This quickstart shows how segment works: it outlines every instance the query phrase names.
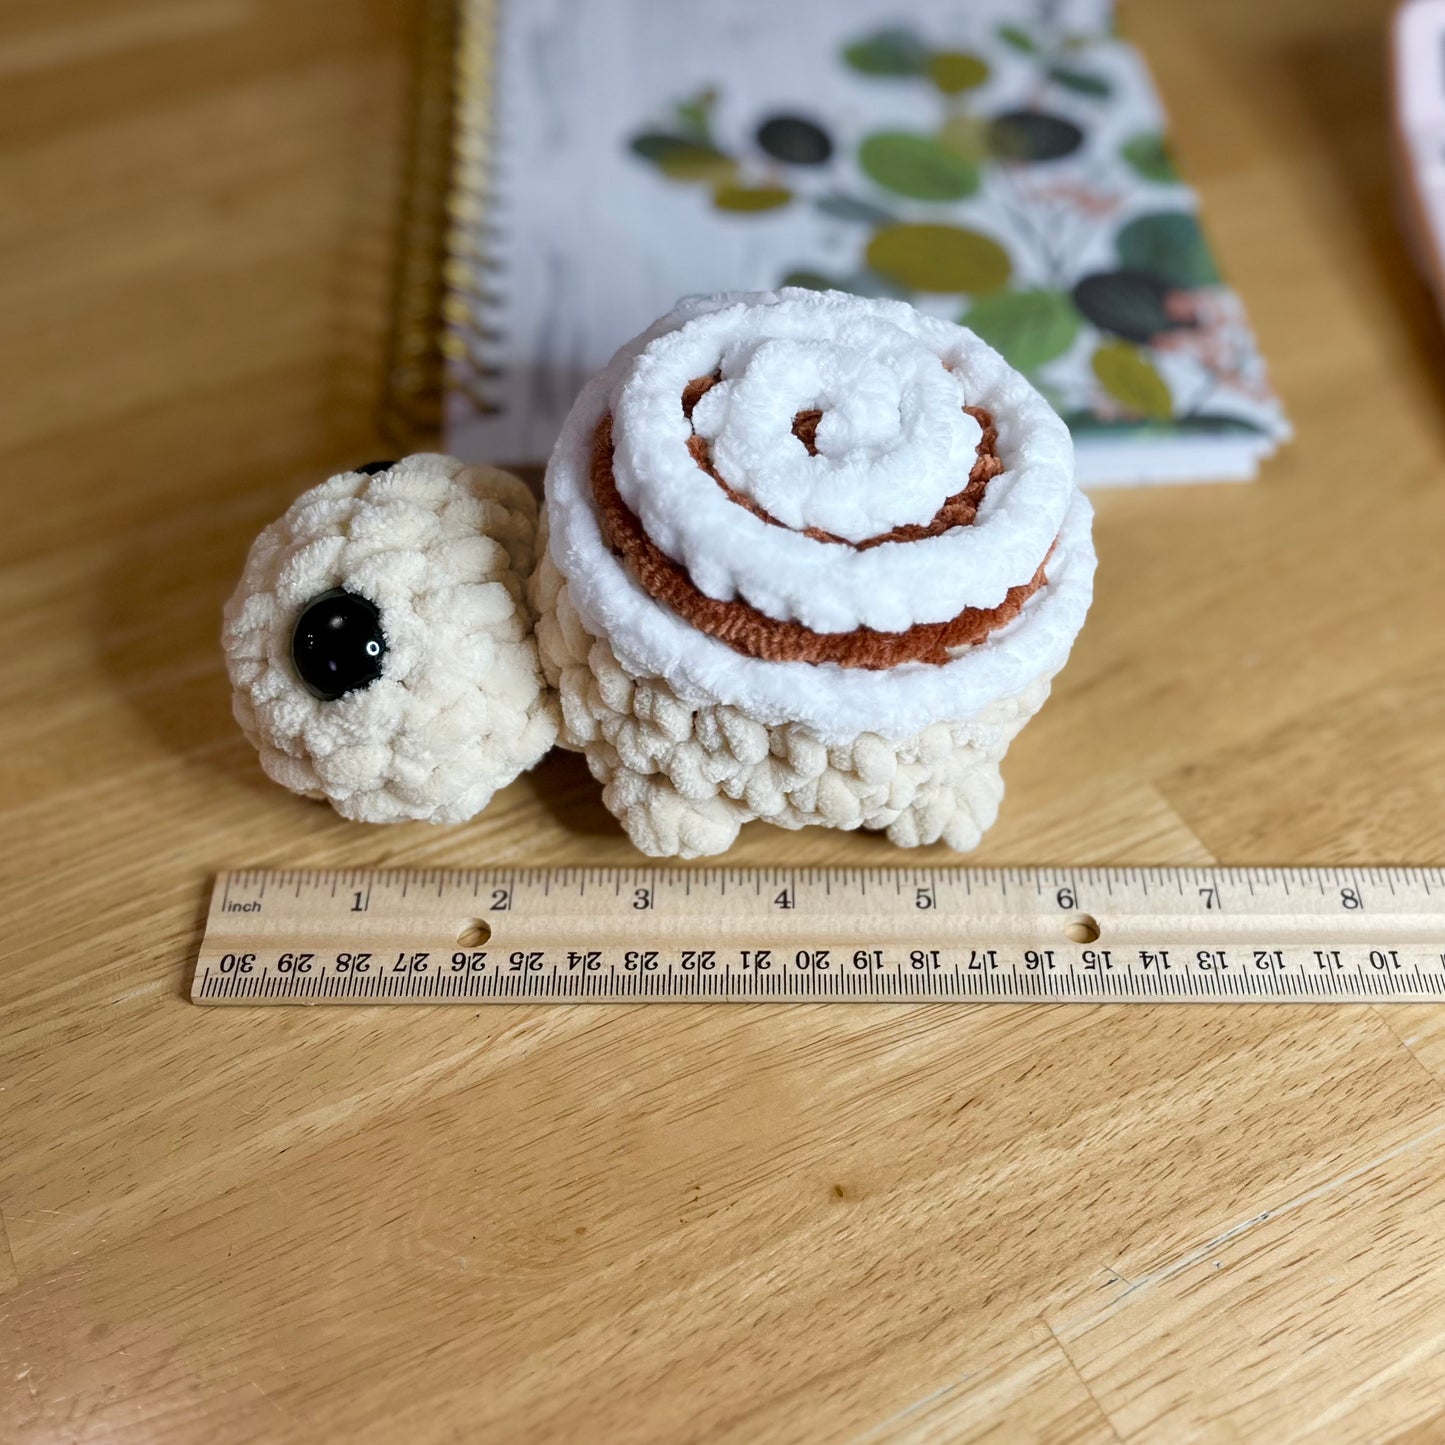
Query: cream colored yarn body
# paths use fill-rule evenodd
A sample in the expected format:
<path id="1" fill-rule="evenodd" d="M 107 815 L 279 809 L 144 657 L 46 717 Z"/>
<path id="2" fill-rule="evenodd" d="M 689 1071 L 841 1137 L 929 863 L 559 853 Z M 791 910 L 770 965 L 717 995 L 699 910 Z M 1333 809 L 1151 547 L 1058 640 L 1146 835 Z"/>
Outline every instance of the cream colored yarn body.
<path id="1" fill-rule="evenodd" d="M 811 728 L 796 723 L 765 727 L 729 705 L 689 707 L 663 679 L 628 676 L 606 641 L 588 635 L 570 601 L 566 583 L 545 550 L 531 586 L 543 672 L 562 702 L 561 745 L 584 752 L 593 776 L 604 785 L 603 804 L 618 818 L 634 845 L 648 856 L 692 858 L 720 853 L 730 847 L 743 823 L 760 819 L 792 830 L 811 825 L 885 830 L 890 841 L 904 848 L 941 841 L 959 852 L 973 849 L 996 818 L 1004 787 L 999 766 L 1011 740 L 1047 699 L 1052 678 L 1041 675 L 1016 695 L 999 699 L 965 722 L 938 723 L 897 742 L 866 731 L 845 744 L 826 745 Z"/>

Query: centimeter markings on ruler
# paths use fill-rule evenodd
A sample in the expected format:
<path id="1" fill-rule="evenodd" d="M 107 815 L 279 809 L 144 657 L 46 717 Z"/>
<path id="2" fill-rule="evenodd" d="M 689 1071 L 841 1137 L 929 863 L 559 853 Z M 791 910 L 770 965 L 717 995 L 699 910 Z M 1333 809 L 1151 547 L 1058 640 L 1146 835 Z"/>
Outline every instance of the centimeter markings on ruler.
<path id="1" fill-rule="evenodd" d="M 1445 870 L 1410 868 L 787 869 L 710 867 L 442 870 L 241 870 L 218 876 L 192 985 L 191 1000 L 204 1004 L 298 1004 L 669 1001 L 1324 1002 L 1445 1001 Z"/>

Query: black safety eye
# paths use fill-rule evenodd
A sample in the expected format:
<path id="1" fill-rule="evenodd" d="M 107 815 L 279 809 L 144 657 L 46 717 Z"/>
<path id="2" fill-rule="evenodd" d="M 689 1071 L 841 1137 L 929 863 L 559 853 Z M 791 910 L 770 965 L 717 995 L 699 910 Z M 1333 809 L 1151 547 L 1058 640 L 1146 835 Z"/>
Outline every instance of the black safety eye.
<path id="1" fill-rule="evenodd" d="M 308 690 L 320 700 L 333 700 L 371 685 L 380 675 L 387 647 L 379 610 L 369 599 L 337 587 L 317 596 L 308 603 L 297 622 L 292 637 L 292 656 L 297 672 Z"/>
<path id="2" fill-rule="evenodd" d="M 396 464 L 396 459 L 370 461 L 353 469 L 357 473 L 368 475 L 375 475 L 386 471 Z"/>

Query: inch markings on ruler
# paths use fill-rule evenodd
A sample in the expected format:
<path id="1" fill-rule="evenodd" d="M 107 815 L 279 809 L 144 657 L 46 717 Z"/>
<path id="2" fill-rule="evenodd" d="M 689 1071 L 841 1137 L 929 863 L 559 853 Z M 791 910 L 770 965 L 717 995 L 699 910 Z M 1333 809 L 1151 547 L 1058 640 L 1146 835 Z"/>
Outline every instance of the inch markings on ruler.
<path id="1" fill-rule="evenodd" d="M 1445 1001 L 1445 869 L 1092 868 L 1088 869 L 738 868 L 678 867 L 427 870 L 236 871 L 218 876 L 192 985 L 193 1002 L 218 1005 L 644 1001 L 1307 1002 Z"/>

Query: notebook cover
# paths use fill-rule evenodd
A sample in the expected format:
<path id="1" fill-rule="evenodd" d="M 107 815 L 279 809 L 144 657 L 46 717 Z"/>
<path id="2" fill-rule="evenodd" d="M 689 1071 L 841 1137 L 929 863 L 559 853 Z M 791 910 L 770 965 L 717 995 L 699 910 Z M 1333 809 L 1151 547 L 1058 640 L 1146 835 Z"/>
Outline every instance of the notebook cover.
<path id="1" fill-rule="evenodd" d="M 1027 374 L 1070 424 L 1088 482 L 1242 478 L 1290 432 L 1237 295 L 1224 284 L 1197 215 L 1197 198 L 1177 173 L 1160 104 L 1140 53 L 1115 33 L 1110 7 L 1095 0 L 986 0 L 887 7 L 872 0 L 731 0 L 727 6 L 645 0 L 468 0 L 459 55 L 459 165 L 450 274 L 448 445 L 464 456 L 508 463 L 544 460 L 577 389 L 618 345 L 687 293 L 796 284 L 892 296 L 973 327 Z"/>

